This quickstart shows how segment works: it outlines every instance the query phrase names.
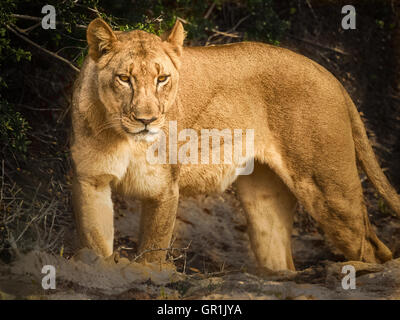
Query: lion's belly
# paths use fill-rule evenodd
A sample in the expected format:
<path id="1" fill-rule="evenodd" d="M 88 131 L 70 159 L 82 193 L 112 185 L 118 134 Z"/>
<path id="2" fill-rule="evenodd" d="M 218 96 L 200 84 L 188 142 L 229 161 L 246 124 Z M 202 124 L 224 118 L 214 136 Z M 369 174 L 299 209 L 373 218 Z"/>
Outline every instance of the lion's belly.
<path id="1" fill-rule="evenodd" d="M 181 194 L 190 195 L 198 194 L 217 193 L 223 192 L 227 188 L 237 179 L 236 166 L 232 165 L 191 165 L 189 166 L 182 166 L 180 172 L 180 180 L 179 185 Z"/>
<path id="2" fill-rule="evenodd" d="M 179 185 L 181 194 L 188 195 L 216 193 L 221 193 L 233 183 L 237 179 L 236 171 L 236 167 L 232 165 L 193 165 L 181 167 Z M 160 171 L 142 167 L 139 171 L 136 166 L 132 165 L 128 167 L 125 176 L 113 187 L 120 193 L 126 196 L 138 198 L 156 196 L 165 185 Z"/>
<path id="3" fill-rule="evenodd" d="M 232 164 L 191 164 L 180 166 L 179 183 L 180 193 L 186 195 L 217 193 L 222 193 L 237 179 L 238 169 L 244 166 L 239 166 Z M 170 185 L 170 177 L 169 170 L 164 166 L 152 165 L 147 163 L 143 157 L 136 157 L 128 166 L 123 177 L 114 183 L 113 188 L 118 192 L 126 196 L 137 198 L 141 198 L 156 197 L 163 193 Z"/>

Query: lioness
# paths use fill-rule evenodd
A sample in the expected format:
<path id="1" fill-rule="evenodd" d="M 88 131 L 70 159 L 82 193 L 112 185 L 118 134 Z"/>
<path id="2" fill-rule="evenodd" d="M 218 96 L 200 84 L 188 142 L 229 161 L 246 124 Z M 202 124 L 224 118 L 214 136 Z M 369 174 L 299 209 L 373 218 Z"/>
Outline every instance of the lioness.
<path id="1" fill-rule="evenodd" d="M 344 88 L 332 74 L 313 61 L 289 50 L 261 43 L 249 42 L 203 47 L 183 47 L 184 29 L 178 20 L 169 34 L 161 37 L 141 31 L 115 32 L 100 18 L 90 22 L 87 32 L 89 51 L 75 86 L 72 105 L 73 136 L 71 149 L 74 166 L 73 201 L 79 235 L 83 245 L 93 249 L 103 257 L 113 254 L 113 209 L 111 189 L 142 200 L 139 252 L 144 252 L 142 259 L 149 262 L 165 260 L 165 251 L 149 250 L 169 247 L 174 225 L 179 194 L 221 192 L 235 181 L 238 194 L 247 215 L 251 245 L 260 266 L 273 270 L 294 269 L 291 250 L 291 236 L 294 210 L 298 201 L 319 224 L 328 238 L 333 241 L 348 259 L 382 263 L 392 258 L 390 250 L 378 239 L 369 222 L 357 169 L 357 161 L 378 191 L 396 213 L 400 215 L 400 198 L 390 185 L 378 164 L 355 106 Z M 164 133 L 168 133 L 168 121 L 176 121 L 178 128 L 189 128 L 198 132 L 202 129 L 254 129 L 254 172 L 250 175 L 237 175 L 236 169 L 244 164 L 235 162 L 231 164 L 149 163 L 145 157 L 149 147 Z"/>

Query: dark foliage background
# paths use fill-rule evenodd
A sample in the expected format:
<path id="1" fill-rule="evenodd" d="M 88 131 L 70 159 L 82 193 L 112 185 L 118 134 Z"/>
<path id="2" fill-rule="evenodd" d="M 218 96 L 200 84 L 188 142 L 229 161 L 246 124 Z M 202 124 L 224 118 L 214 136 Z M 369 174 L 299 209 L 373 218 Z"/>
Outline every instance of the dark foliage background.
<path id="1" fill-rule="evenodd" d="M 219 44 L 247 40 L 257 40 L 287 47 L 310 57 L 330 70 L 345 86 L 361 111 L 368 128 L 371 140 L 388 177 L 399 191 L 400 183 L 400 145 L 399 141 L 400 125 L 400 6 L 398 1 L 385 0 L 377 1 L 351 1 L 357 11 L 357 30 L 343 30 L 340 25 L 342 17 L 341 8 L 348 2 L 339 0 L 208 0 L 204 1 L 190 0 L 165 1 L 157 0 L 123 0 L 119 1 L 79 0 L 50 1 L 4 0 L 0 2 L 0 179 L 0 260 L 11 261 L 13 251 L 38 248 L 62 255 L 69 254 L 67 234 L 73 227 L 70 203 L 70 181 L 71 175 L 68 148 L 69 126 L 69 104 L 73 83 L 87 50 L 85 30 L 89 22 L 96 17 L 101 17 L 118 30 L 140 29 L 157 34 L 170 29 L 177 18 L 181 19 L 188 33 L 185 45 L 200 45 Z M 373 221 L 379 226 L 394 218 L 373 189 L 365 182 L 367 201 Z M 55 5 L 57 26 L 55 30 L 41 29 L 41 8 L 47 4 Z M 298 222 L 304 230 L 316 228 L 308 217 Z M 383 235 L 385 242 L 390 243 L 394 231 Z"/>

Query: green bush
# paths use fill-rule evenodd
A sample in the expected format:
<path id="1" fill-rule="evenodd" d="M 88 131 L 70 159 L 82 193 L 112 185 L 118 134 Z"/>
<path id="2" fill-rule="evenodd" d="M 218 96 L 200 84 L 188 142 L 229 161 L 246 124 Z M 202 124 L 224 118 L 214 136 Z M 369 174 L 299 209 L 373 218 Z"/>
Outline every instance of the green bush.
<path id="1" fill-rule="evenodd" d="M 0 100 L 0 132 L 1 140 L 3 143 L 2 149 L 1 151 L 3 159 L 7 159 L 11 157 L 11 156 L 15 159 L 21 159 L 26 160 L 27 148 L 30 142 L 27 136 L 30 127 L 26 119 L 22 116 L 20 112 L 15 111 L 14 107 L 5 100 Z"/>

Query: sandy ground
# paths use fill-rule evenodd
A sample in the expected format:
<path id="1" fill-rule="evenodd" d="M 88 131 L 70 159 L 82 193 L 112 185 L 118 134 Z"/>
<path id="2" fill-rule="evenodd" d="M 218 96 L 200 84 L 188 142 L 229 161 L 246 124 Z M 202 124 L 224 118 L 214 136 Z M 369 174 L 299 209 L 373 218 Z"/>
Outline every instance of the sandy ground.
<path id="1" fill-rule="evenodd" d="M 71 257 L 50 255 L 43 252 L 33 251 L 27 254 L 21 254 L 12 265 L 0 266 L 0 298 L 7 299 L 200 299 L 400 299 L 400 259 L 394 260 L 382 265 L 366 264 L 357 262 L 350 263 L 356 268 L 356 289 L 343 290 L 342 285 L 342 272 L 343 258 L 333 247 L 326 243 L 312 221 L 300 208 L 296 216 L 295 229 L 293 235 L 293 253 L 297 271 L 272 274 L 263 273 L 255 267 L 255 260 L 251 251 L 246 230 L 246 221 L 233 189 L 219 196 L 204 196 L 181 200 L 174 235 L 175 240 L 172 246 L 177 249 L 169 256 L 176 259 L 174 268 L 157 265 L 140 265 L 134 261 L 138 237 L 138 226 L 140 215 L 140 202 L 125 202 L 115 198 L 115 209 L 116 234 L 115 249 L 118 255 L 108 259 L 99 258 L 92 251 L 85 249 L 79 251 Z M 43 265 L 53 265 L 56 269 L 56 290 L 45 290 L 40 286 L 44 276 L 41 272 Z M 378 229 L 382 238 L 390 238 L 400 230 L 398 220 L 390 218 L 390 226 L 381 221 L 389 221 L 383 216 L 375 219 L 377 223 L 386 226 Z M 71 229 L 70 245 L 73 249 L 74 236 Z M 392 243 L 392 249 L 398 243 Z"/>

